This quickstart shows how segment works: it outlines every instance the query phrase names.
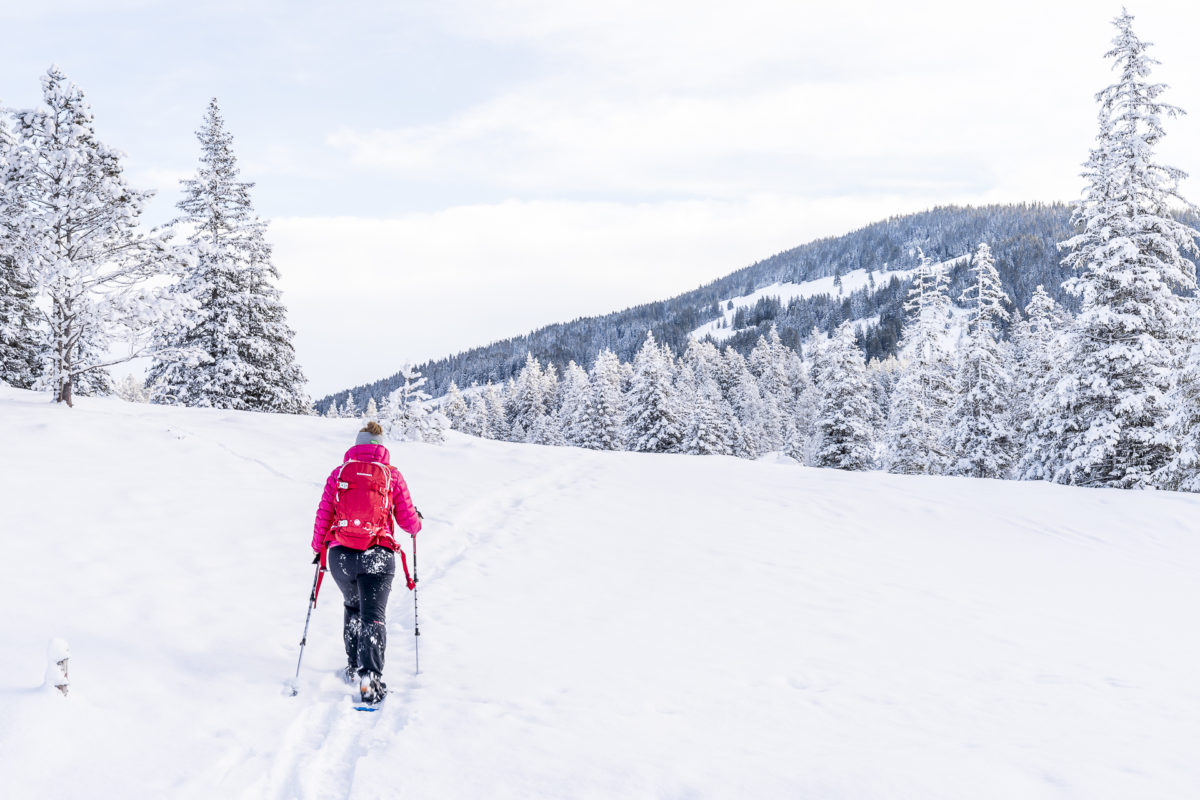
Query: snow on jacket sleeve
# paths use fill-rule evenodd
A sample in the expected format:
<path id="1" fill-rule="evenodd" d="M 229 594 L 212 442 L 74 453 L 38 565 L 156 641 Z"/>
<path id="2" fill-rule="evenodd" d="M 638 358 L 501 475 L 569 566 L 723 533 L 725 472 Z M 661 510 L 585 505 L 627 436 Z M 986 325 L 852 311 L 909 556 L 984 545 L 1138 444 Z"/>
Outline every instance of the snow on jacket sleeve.
<path id="1" fill-rule="evenodd" d="M 312 543 L 312 550 L 319 551 L 324 545 L 327 534 L 334 520 L 335 515 L 334 502 L 336 477 L 340 467 L 332 471 L 326 482 L 318 508 L 316 513 Z"/>
<path id="2" fill-rule="evenodd" d="M 400 527 L 409 534 L 414 535 L 421 530 L 421 521 L 416 512 L 407 486 L 399 470 L 393 466 L 393 505 L 395 518 Z"/>

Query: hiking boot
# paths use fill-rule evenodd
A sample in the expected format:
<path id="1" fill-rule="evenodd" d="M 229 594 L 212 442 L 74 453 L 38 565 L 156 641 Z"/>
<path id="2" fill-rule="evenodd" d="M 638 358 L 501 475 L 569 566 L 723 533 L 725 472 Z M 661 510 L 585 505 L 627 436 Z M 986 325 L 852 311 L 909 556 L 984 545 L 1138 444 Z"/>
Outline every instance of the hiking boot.
<path id="1" fill-rule="evenodd" d="M 358 683 L 359 680 L 359 676 L 357 667 L 350 665 L 342 669 L 339 674 L 345 683 L 352 686 Z"/>
<path id="2" fill-rule="evenodd" d="M 359 682 L 360 694 L 362 702 L 370 704 L 378 703 L 383 699 L 387 692 L 386 685 L 380 679 L 378 674 L 371 672 L 365 672 L 360 675 Z"/>

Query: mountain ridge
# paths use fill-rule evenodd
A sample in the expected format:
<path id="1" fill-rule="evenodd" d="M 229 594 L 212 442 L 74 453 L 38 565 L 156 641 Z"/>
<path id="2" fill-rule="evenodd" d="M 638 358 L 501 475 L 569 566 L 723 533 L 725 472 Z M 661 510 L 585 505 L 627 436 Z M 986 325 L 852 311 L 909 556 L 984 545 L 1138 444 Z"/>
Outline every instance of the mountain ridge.
<path id="1" fill-rule="evenodd" d="M 1068 203 L 1034 203 L 973 206 L 943 206 L 874 222 L 839 236 L 823 237 L 774 254 L 675 297 L 644 303 L 602 315 L 575 318 L 420 364 L 417 369 L 427 378 L 427 390 L 436 397 L 444 393 L 452 380 L 464 388 L 476 383 L 502 383 L 519 371 L 528 353 L 561 369 L 572 360 L 587 368 L 601 349 L 610 348 L 624 361 L 630 361 L 648 331 L 678 352 L 691 332 L 722 315 L 722 304 L 777 283 L 798 283 L 864 269 L 882 277 L 873 287 L 838 296 L 822 295 L 781 303 L 761 302 L 722 344 L 746 353 L 771 324 L 776 324 L 784 343 L 797 350 L 813 327 L 828 332 L 846 319 L 878 318 L 878 323 L 863 332 L 859 340 L 869 358 L 893 354 L 903 323 L 903 302 L 909 280 L 886 281 L 887 272 L 914 268 L 918 247 L 937 262 L 968 255 L 983 240 L 991 246 L 1004 287 L 1018 308 L 1023 308 L 1039 284 L 1069 308 L 1076 303 L 1060 289 L 1067 273 L 1061 266 L 1057 244 L 1072 235 Z M 372 398 L 378 402 L 404 383 L 399 372 L 328 395 L 316 401 L 319 411 L 351 392 L 359 405 Z M 966 264 L 958 264 L 951 273 L 951 297 L 956 300 L 965 285 Z"/>

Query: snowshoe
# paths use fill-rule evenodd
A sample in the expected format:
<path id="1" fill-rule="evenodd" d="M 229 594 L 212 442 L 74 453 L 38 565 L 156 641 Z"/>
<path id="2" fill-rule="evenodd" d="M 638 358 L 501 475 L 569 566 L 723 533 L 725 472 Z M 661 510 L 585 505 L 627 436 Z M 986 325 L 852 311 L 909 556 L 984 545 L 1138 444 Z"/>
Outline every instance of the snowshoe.
<path id="1" fill-rule="evenodd" d="M 387 691 L 386 685 L 381 680 L 379 675 L 371 672 L 367 672 L 360 675 L 359 682 L 360 698 L 363 704 L 372 705 L 381 702 L 386 695 Z"/>

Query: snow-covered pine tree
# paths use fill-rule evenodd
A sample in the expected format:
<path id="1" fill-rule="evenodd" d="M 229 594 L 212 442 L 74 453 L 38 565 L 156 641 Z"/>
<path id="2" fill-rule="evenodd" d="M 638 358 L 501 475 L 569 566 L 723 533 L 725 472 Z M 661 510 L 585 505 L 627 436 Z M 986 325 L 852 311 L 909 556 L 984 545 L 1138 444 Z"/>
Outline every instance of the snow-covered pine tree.
<path id="1" fill-rule="evenodd" d="M 815 424 L 818 442 L 815 457 L 815 465 L 846 470 L 868 470 L 874 466 L 875 437 L 871 419 L 876 416 L 872 408 L 871 388 L 867 380 L 863 352 L 857 343 L 852 323 L 848 320 L 842 323 L 829 341 L 820 348 L 815 383 L 820 396 L 820 403 Z"/>
<path id="2" fill-rule="evenodd" d="M 1163 488 L 1192 492 L 1200 492 L 1200 299 L 1193 297 L 1186 301 L 1188 306 L 1182 326 L 1186 346 L 1172 404 L 1173 413 L 1171 423 L 1178 442 L 1178 450 L 1172 461 L 1160 473 L 1156 482 Z"/>
<path id="3" fill-rule="evenodd" d="M 285 308 L 275 283 L 280 278 L 265 237 L 266 223 L 255 215 L 249 198 L 253 183 L 241 181 L 232 141 L 215 98 L 210 101 L 203 124 L 196 134 L 201 146 L 200 165 L 196 177 L 183 180 L 184 198 L 177 204 L 182 214 L 175 222 L 189 228 L 188 242 L 195 255 L 195 264 L 176 288 L 199 302 L 198 312 L 162 334 L 162 341 L 171 347 L 200 349 L 210 357 L 208 361 L 191 367 L 177 359 L 161 356 L 151 365 L 150 376 L 162 389 L 159 401 L 192 406 L 309 414 L 312 405 L 304 389 L 305 379 L 295 359 L 292 330 L 287 325 Z"/>
<path id="4" fill-rule="evenodd" d="M 720 386 L 717 380 L 717 375 L 722 363 L 722 355 L 711 340 L 706 339 L 702 341 L 693 337 L 689 337 L 687 346 L 681 358 L 683 363 L 690 368 L 697 384 L 713 384 L 720 392 Z"/>
<path id="5" fill-rule="evenodd" d="M 511 385 L 511 391 L 506 392 L 506 415 L 511 441 L 522 442 L 530 442 L 530 436 L 539 419 L 548 413 L 545 376 L 539 361 L 529 352 L 523 367 Z"/>
<path id="6" fill-rule="evenodd" d="M 721 391 L 721 396 L 729 403 L 737 420 L 733 445 L 733 454 L 740 457 L 754 458 L 766 452 L 766 440 L 770 437 L 766 426 L 775 419 L 766 413 L 758 383 L 749 369 L 745 358 L 731 346 L 724 351 L 716 370 L 716 381 Z"/>
<path id="7" fill-rule="evenodd" d="M 467 419 L 469 412 L 468 406 L 456 382 L 452 381 L 442 404 L 442 411 L 445 415 L 452 429 L 458 431 L 465 431 L 467 427 Z"/>
<path id="8" fill-rule="evenodd" d="M 943 445 L 947 417 L 953 398 L 952 372 L 949 353 L 944 340 L 950 304 L 946 291 L 948 277 L 940 266 L 934 265 L 924 253 L 919 251 L 919 264 L 905 307 L 909 317 L 899 345 L 905 366 L 892 397 L 886 436 L 885 466 L 888 471 L 906 474 L 942 474 L 947 458 Z"/>
<path id="9" fill-rule="evenodd" d="M 561 403 L 560 392 L 560 382 L 557 367 L 550 361 L 542 371 L 542 393 L 547 414 L 552 415 L 556 413 Z"/>
<path id="10" fill-rule="evenodd" d="M 685 437 L 682 452 L 694 454 L 733 454 L 743 440 L 741 425 L 732 406 L 723 396 L 718 378 L 724 359 L 711 340 L 700 341 L 692 337 L 680 361 L 681 386 L 686 385 L 688 394 Z"/>
<path id="11" fill-rule="evenodd" d="M 1008 478 L 1016 451 L 1017 436 L 1013 427 L 1010 406 L 1012 394 L 1011 349 L 997 338 L 997 324 L 1010 318 L 1005 306 L 1011 303 L 1002 286 L 988 244 L 980 243 L 971 261 L 972 279 L 960 297 L 968 306 L 968 332 L 958 354 L 955 401 L 949 417 L 947 474 L 986 478 Z"/>
<path id="12" fill-rule="evenodd" d="M 324 415 L 327 418 L 339 418 L 339 411 L 336 400 L 331 400 Z"/>
<path id="13" fill-rule="evenodd" d="M 450 425 L 442 413 L 430 410 L 426 404 L 431 396 L 423 390 L 426 380 L 412 364 L 403 364 L 398 375 L 404 379 L 404 383 L 389 395 L 381 420 L 386 436 L 395 441 L 407 441 L 433 443 L 443 443 L 445 431 Z"/>
<path id="14" fill-rule="evenodd" d="M 354 419 L 359 417 L 359 411 L 355 400 L 351 391 L 348 391 L 344 402 L 340 409 L 340 418 Z"/>
<path id="15" fill-rule="evenodd" d="M 418 423 L 419 436 L 421 441 L 430 444 L 445 444 L 446 433 L 450 428 L 449 421 L 439 409 L 431 409 L 419 418 Z"/>
<path id="16" fill-rule="evenodd" d="M 527 439 L 531 443 L 552 446 L 564 446 L 566 442 L 559 413 L 559 381 L 556 367 L 549 362 L 541 372 L 541 388 L 545 411 L 534 420 Z"/>
<path id="17" fill-rule="evenodd" d="M 0 251 L 0 382 L 14 387 L 28 389 L 34 385 L 40 370 L 38 346 L 39 333 L 36 328 L 37 312 L 35 305 L 35 286 L 23 273 L 16 258 Z M 3 224 L 3 212 L 0 210 L 0 224 Z"/>
<path id="18" fill-rule="evenodd" d="M 732 410 L 722 396 L 713 374 L 697 374 L 691 362 L 695 359 L 684 358 L 678 370 L 677 386 L 686 402 L 686 418 L 685 429 L 680 451 L 692 455 L 730 455 L 733 451 Z"/>
<path id="19" fill-rule="evenodd" d="M 127 373 L 114 383 L 114 393 L 126 402 L 145 403 L 149 402 L 149 397 L 144 381 L 131 374 Z"/>
<path id="20" fill-rule="evenodd" d="M 373 396 L 368 398 L 368 401 L 363 416 L 363 421 L 377 421 L 379 417 L 379 412 L 377 404 Z"/>
<path id="21" fill-rule="evenodd" d="M 567 443 L 563 434 L 561 425 L 557 411 L 544 414 L 535 420 L 532 428 L 527 435 L 527 443 L 551 446 L 565 446 Z"/>
<path id="22" fill-rule="evenodd" d="M 21 243 L 18 234 L 20 229 L 16 223 L 21 213 L 19 198 L 5 179 L 6 165 L 10 162 L 9 154 L 14 144 L 5 119 L 0 116 L 0 382 L 19 388 L 29 389 L 34 385 L 40 366 L 38 347 L 39 335 L 36 329 L 38 314 L 35 304 L 36 290 L 34 283 L 24 272 L 15 252 Z"/>
<path id="23" fill-rule="evenodd" d="M 1019 458 L 1015 473 L 1021 480 L 1048 480 L 1064 461 L 1064 454 L 1057 448 L 1062 420 L 1053 416 L 1056 388 L 1062 376 L 1063 350 L 1070 317 L 1039 284 L 1025 310 L 1025 317 L 1013 327 L 1012 340 L 1016 370 L 1013 392 L 1014 425 L 1018 435 Z"/>
<path id="24" fill-rule="evenodd" d="M 674 386 L 672 363 L 649 331 L 645 341 L 635 356 L 633 382 L 626 399 L 626 432 L 630 450 L 642 452 L 677 452 L 684 433 L 683 411 L 679 405 Z"/>
<path id="25" fill-rule="evenodd" d="M 565 370 L 561 384 L 561 400 L 559 408 L 560 424 L 564 442 L 571 445 L 581 445 L 587 411 L 587 397 L 590 390 L 590 383 L 586 371 L 572 360 Z"/>
<path id="26" fill-rule="evenodd" d="M 492 438 L 488 417 L 489 413 L 487 401 L 482 390 L 472 393 L 467 401 L 468 410 L 464 423 L 463 432 L 481 438 Z"/>
<path id="27" fill-rule="evenodd" d="M 821 400 L 821 394 L 816 384 L 817 365 L 823 357 L 822 350 L 828 343 L 828 336 L 814 326 L 805 344 L 802 361 L 803 376 L 795 383 L 800 387 L 797 393 L 797 408 L 792 438 L 785 446 L 785 453 L 805 465 L 815 465 L 821 438 L 816 426 Z M 879 428 L 878 419 L 873 423 L 875 428 Z"/>
<path id="28" fill-rule="evenodd" d="M 598 355 L 589 375 L 588 388 L 577 433 L 579 446 L 596 450 L 623 450 L 625 442 L 624 419 L 625 414 L 624 395 L 622 387 L 624 379 L 623 367 L 618 357 L 612 350 L 605 348 Z"/>
<path id="29" fill-rule="evenodd" d="M 779 421 L 778 415 L 764 397 L 757 381 L 747 368 L 742 374 L 742 378 L 733 388 L 731 405 L 738 420 L 741 434 L 734 446 L 734 455 L 746 458 L 755 458 L 771 451 L 773 445 L 780 444 Z M 729 348 L 727 354 L 736 352 Z"/>
<path id="30" fill-rule="evenodd" d="M 505 391 L 489 381 L 484 393 L 487 404 L 489 433 L 484 437 L 501 440 L 507 440 L 509 436 L 505 398 Z"/>
<path id="31" fill-rule="evenodd" d="M 1062 379 L 1049 399 L 1050 424 L 1057 433 L 1055 448 L 1065 460 L 1050 476 L 1054 481 L 1079 485 L 1145 488 L 1154 486 L 1161 471 L 1174 459 L 1178 445 L 1170 423 L 1169 401 L 1175 385 L 1177 357 L 1183 352 L 1179 322 L 1185 306 L 1176 291 L 1195 288 L 1195 264 L 1197 231 L 1176 218 L 1176 208 L 1196 210 L 1178 191 L 1184 172 L 1155 161 L 1155 149 L 1164 136 L 1163 117 L 1179 116 L 1182 110 L 1158 101 L 1166 85 L 1147 82 L 1154 61 L 1132 29 L 1133 17 L 1126 12 L 1113 20 L 1118 32 L 1106 57 L 1112 59 L 1120 79 L 1099 93 L 1099 135 L 1084 172 L 1088 186 L 1072 217 L 1080 233 L 1061 245 L 1069 252 L 1062 262 L 1079 273 L 1063 285 L 1082 297 L 1081 309 L 1071 330 Z"/>
<path id="32" fill-rule="evenodd" d="M 785 450 L 785 443 L 795 438 L 794 424 L 796 415 L 795 376 L 798 371 L 798 356 L 782 343 L 775 326 L 771 325 L 768 333 L 760 338 L 751 352 L 748 363 L 751 372 L 757 379 L 764 406 L 765 451 Z"/>
<path id="33" fill-rule="evenodd" d="M 151 282 L 177 272 L 185 262 L 163 236 L 141 234 L 138 224 L 143 204 L 153 193 L 133 191 L 124 178 L 120 153 L 97 140 L 91 112 L 82 92 L 54 65 L 42 78 L 44 108 L 15 113 L 14 146 L 9 149 L 0 183 L 5 184 L 10 207 L 19 212 L 8 220 L 8 235 L 18 243 L 6 253 L 16 259 L 19 270 L 38 286 L 48 301 L 38 309 L 43 321 L 43 369 L 37 385 L 52 390 L 56 401 L 71 405 L 75 391 L 108 384 L 107 368 L 153 352 L 155 327 L 170 323 L 182 309 L 168 297 L 167 288 Z M 125 345 L 120 355 L 112 355 L 117 344 Z"/>
<path id="34" fill-rule="evenodd" d="M 894 354 L 882 360 L 872 358 L 867 365 L 867 375 L 872 389 L 873 407 L 878 415 L 873 424 L 877 431 L 882 431 L 885 427 L 890 414 L 891 398 L 903 368 L 901 363 Z"/>

